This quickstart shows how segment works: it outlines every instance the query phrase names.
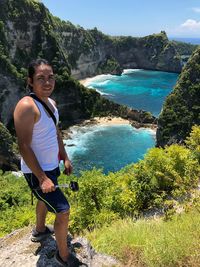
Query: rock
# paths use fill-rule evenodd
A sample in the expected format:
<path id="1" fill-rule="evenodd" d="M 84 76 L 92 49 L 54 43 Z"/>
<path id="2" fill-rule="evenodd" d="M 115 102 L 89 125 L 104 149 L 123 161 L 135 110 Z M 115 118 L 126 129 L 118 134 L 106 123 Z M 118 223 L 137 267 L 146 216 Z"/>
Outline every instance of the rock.
<path id="1" fill-rule="evenodd" d="M 26 267 L 58 267 L 58 265 L 54 259 L 54 255 L 56 251 L 56 242 L 54 236 L 49 237 L 42 242 L 35 243 L 31 242 L 30 238 L 31 234 L 31 228 L 27 227 L 19 230 L 17 230 L 5 237 L 0 239 L 0 267 L 6 267 L 10 266 L 21 267 L 25 266 Z M 105 267 L 120 266 L 120 263 L 114 258 L 110 256 L 98 253 L 93 249 L 88 240 L 82 237 L 78 237 L 74 239 L 69 234 L 67 242 L 70 249 L 72 253 L 74 253 L 81 262 L 84 263 L 82 266 L 95 267 Z"/>

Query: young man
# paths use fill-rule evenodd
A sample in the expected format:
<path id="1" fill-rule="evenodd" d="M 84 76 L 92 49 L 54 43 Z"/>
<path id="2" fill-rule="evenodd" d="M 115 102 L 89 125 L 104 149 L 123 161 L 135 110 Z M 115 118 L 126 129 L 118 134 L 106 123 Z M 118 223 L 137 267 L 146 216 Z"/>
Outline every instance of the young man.
<path id="1" fill-rule="evenodd" d="M 29 96 L 24 96 L 17 104 L 14 113 L 14 122 L 18 140 L 19 148 L 22 157 L 21 162 L 21 169 L 31 189 L 38 200 L 36 208 L 36 228 L 32 235 L 32 241 L 39 241 L 53 232 L 45 226 L 45 220 L 47 211 L 54 212 L 56 217 L 55 219 L 54 228 L 58 251 L 54 258 L 63 266 L 79 266 L 79 261 L 69 253 L 67 245 L 67 238 L 69 214 L 70 207 L 68 202 L 61 190 L 55 187 L 57 184 L 57 179 L 60 174 L 59 167 L 58 152 L 64 160 L 65 174 L 70 175 L 72 171 L 72 166 L 64 147 L 61 135 L 54 123 L 52 118 L 40 102 Z M 46 60 L 41 59 L 31 62 L 28 69 L 28 85 L 31 91 L 51 109 L 58 123 L 58 112 L 54 101 L 49 97 L 54 90 L 55 82 L 55 77 L 51 66 Z"/>

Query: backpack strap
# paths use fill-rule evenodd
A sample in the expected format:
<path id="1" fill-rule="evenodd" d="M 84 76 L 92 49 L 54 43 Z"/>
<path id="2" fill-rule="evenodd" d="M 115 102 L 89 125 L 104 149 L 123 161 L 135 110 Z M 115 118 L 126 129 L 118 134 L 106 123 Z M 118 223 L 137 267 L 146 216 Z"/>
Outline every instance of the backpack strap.
<path id="1" fill-rule="evenodd" d="M 56 127 L 56 121 L 57 123 L 55 115 L 53 113 L 50 108 L 49 108 L 45 102 L 44 102 L 33 93 L 30 93 L 29 96 L 41 103 L 46 110 L 49 114 L 53 120 L 53 121 Z"/>

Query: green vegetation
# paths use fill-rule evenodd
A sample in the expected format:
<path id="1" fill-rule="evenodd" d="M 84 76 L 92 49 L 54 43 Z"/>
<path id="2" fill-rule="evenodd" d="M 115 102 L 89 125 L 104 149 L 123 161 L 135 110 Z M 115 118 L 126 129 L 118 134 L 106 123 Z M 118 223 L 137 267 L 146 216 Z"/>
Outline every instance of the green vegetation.
<path id="1" fill-rule="evenodd" d="M 166 218 L 170 215 L 171 209 L 179 198 L 187 200 L 187 192 L 197 187 L 200 173 L 200 167 L 196 156 L 196 152 L 185 147 L 177 145 L 173 145 L 165 149 L 157 148 L 150 149 L 148 153 L 145 155 L 144 159 L 137 163 L 126 167 L 118 172 L 105 175 L 99 170 L 88 171 L 83 173 L 79 180 L 81 190 L 76 197 L 72 209 L 72 214 L 71 229 L 77 232 L 86 228 L 93 229 L 118 218 L 124 218 L 128 216 L 133 217 L 137 217 L 142 212 L 157 208 L 161 209 L 165 212 Z"/>
<path id="2" fill-rule="evenodd" d="M 155 41 L 156 43 L 156 48 L 160 49 L 167 44 L 168 44 L 168 38 L 165 32 L 163 31 L 162 31 L 158 34 L 154 34 L 144 37 L 143 38 L 144 42 L 145 40 L 145 46 L 151 48 L 155 47 L 154 46 Z"/>
<path id="3" fill-rule="evenodd" d="M 160 115 L 158 120 L 157 143 L 158 146 L 164 146 L 167 144 L 178 143 L 183 142 L 189 134 L 193 125 L 200 125 L 200 106 L 199 102 L 200 96 L 200 79 L 199 81 L 200 73 L 200 48 L 198 48 L 191 57 L 181 73 L 178 81 L 173 91 L 167 98 L 164 104 L 163 109 Z"/>
<path id="4" fill-rule="evenodd" d="M 119 220 L 112 223 L 113 225 L 105 226 L 90 233 L 87 233 L 87 237 L 91 240 L 92 245 L 100 252 L 115 256 L 125 264 L 125 266 L 132 266 L 139 267 L 143 266 L 150 267 L 173 267 L 177 266 L 198 267 L 200 263 L 199 251 L 200 247 L 200 237 L 199 233 L 200 221 L 200 213 L 194 209 L 187 213 L 180 214 L 172 217 L 171 221 L 164 221 L 160 219 L 156 220 L 140 220 L 136 221 L 129 219 Z"/>
<path id="5" fill-rule="evenodd" d="M 139 42 L 140 38 L 138 38 L 130 36 L 121 36 L 119 37 L 112 37 L 113 44 L 114 48 L 118 51 L 117 52 L 125 50 L 127 50 L 131 49 L 131 48 L 136 46 Z"/>
<path id="6" fill-rule="evenodd" d="M 187 43 L 176 41 L 171 41 L 172 43 L 173 44 L 180 55 L 189 55 L 189 56 L 197 49 L 198 45 L 194 45 L 189 43 Z"/>
<path id="7" fill-rule="evenodd" d="M 129 166 L 119 172 L 114 174 L 110 174 L 105 178 L 99 175 L 97 183 L 91 182 L 93 173 L 87 176 L 89 190 L 85 192 L 86 198 L 86 203 L 92 203 L 91 199 L 95 200 L 89 208 L 92 215 L 96 205 L 96 210 L 102 209 L 98 212 L 95 217 L 91 216 L 94 221 L 94 226 L 91 227 L 92 231 L 84 232 L 97 251 L 114 256 L 123 262 L 124 266 L 147 267 L 159 267 L 186 266 L 196 267 L 200 265 L 199 249 L 200 237 L 199 233 L 200 221 L 200 215 L 199 194 L 191 189 L 196 188 L 199 181 L 200 167 L 199 163 L 200 133 L 200 126 L 194 126 L 191 133 L 186 142 L 188 148 L 178 145 L 172 145 L 163 149 L 160 148 L 152 149 L 148 152 L 143 160 L 133 166 Z M 142 211 L 150 209 L 152 215 L 156 211 L 155 207 L 159 207 L 165 216 L 156 219 L 142 219 L 136 220 L 137 211 Z M 99 187 L 103 189 L 101 182 L 105 179 L 109 190 L 98 191 Z M 180 206 L 185 211 L 177 215 L 174 208 Z M 89 212 L 83 209 L 83 213 L 79 215 L 79 223 L 84 213 L 89 214 Z M 111 203 L 113 204 L 111 212 L 105 211 Z M 110 186 L 109 176 L 113 176 L 113 181 Z M 193 198 L 188 198 L 189 192 L 193 192 Z M 76 209 L 83 208 L 80 202 Z M 101 200 L 108 199 L 105 203 Z M 120 179 L 120 174 L 124 177 Z M 137 213 L 140 217 L 141 212 Z M 116 183 L 118 187 L 116 191 Z"/>
<path id="8" fill-rule="evenodd" d="M 186 140 L 185 142 L 188 148 L 193 151 L 193 152 L 195 156 L 196 159 L 197 157 L 199 164 L 200 162 L 200 127 L 198 126 L 193 126 L 192 129 L 192 131 L 190 135 Z"/>
<path id="9" fill-rule="evenodd" d="M 0 122 L 0 146 L 1 150 L 0 159 L 0 168 L 5 171 L 6 170 L 18 170 L 19 160 L 16 155 L 18 151 L 17 148 L 16 143 L 15 143 L 13 138 L 7 128 Z"/>
<path id="10" fill-rule="evenodd" d="M 64 190 L 71 204 L 71 210 L 70 231 L 74 233 L 82 232 L 86 229 L 92 230 L 106 225 L 110 225 L 115 220 L 127 218 L 136 218 L 145 212 L 155 209 L 160 209 L 165 215 L 165 219 L 169 219 L 174 212 L 174 206 L 181 201 L 182 204 L 190 201 L 190 192 L 196 188 L 199 180 L 200 170 L 198 149 L 199 151 L 199 137 L 200 127 L 196 126 L 187 140 L 188 148 L 178 145 L 173 145 L 165 149 L 157 148 L 150 149 L 145 158 L 136 164 L 130 165 L 118 172 L 105 175 L 99 170 L 86 171 L 78 178 L 80 189 L 78 193 L 67 190 Z M 16 178 L 10 173 L 0 173 L 1 190 L 0 201 L 0 222 L 1 236 L 15 229 L 34 222 L 34 211 L 31 211 L 30 200 L 30 194 L 23 177 Z M 60 183 L 67 182 L 78 179 L 75 177 L 65 177 L 61 174 Z M 48 219 L 52 221 L 53 215 Z"/>
<path id="11" fill-rule="evenodd" d="M 0 144 L 2 151 L 1 149 L 2 154 L 5 154 L 7 152 L 16 152 L 16 147 L 13 141 L 13 138 L 6 127 L 0 122 Z"/>
<path id="12" fill-rule="evenodd" d="M 17 178 L 9 172 L 4 174 L 1 171 L 0 178 L 1 187 L 0 200 L 0 227 L 1 231 L 0 236 L 1 236 L 23 226 L 29 225 L 29 223 L 34 222 L 34 210 L 30 209 L 30 205 L 27 204 L 30 202 L 30 193 L 28 193 L 27 186 L 24 178 Z"/>
<path id="13" fill-rule="evenodd" d="M 105 62 L 101 63 L 98 68 L 97 70 L 98 74 L 119 74 L 119 76 L 122 72 L 122 70 L 119 63 L 116 59 L 112 57 L 108 57 Z"/>
<path id="14" fill-rule="evenodd" d="M 1 237 L 10 232 L 22 227 L 26 226 L 35 222 L 35 209 L 31 204 L 31 195 L 24 177 L 15 177 L 11 172 L 7 172 L 3 174 L 1 170 L 0 175 L 0 182 L 1 186 L 0 199 L 0 237 Z M 48 222 L 52 222 L 52 216 L 50 213 L 48 217 Z"/>

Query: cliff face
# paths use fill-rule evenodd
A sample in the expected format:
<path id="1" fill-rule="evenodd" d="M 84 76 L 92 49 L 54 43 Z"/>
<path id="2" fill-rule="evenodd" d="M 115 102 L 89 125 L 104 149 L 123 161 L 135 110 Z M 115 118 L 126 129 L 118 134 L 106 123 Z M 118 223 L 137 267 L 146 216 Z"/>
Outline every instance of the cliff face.
<path id="1" fill-rule="evenodd" d="M 47 58 L 51 61 L 57 56 L 58 61 L 60 62 L 59 66 L 61 67 L 65 65 L 69 73 L 68 63 L 63 64 L 64 58 L 61 51 L 58 47 L 54 37 L 53 37 L 49 28 L 51 24 L 51 18 L 48 12 L 43 5 L 32 1 L 18 0 L 20 1 L 2 0 L 0 2 L 1 9 L 0 10 L 0 86 L 0 100 L 1 104 L 0 107 L 1 121 L 8 126 L 12 119 L 12 115 L 16 102 L 26 93 L 25 91 L 26 67 L 32 58 L 43 57 Z"/>
<path id="2" fill-rule="evenodd" d="M 144 37 L 145 38 L 123 37 L 114 38 L 108 37 L 101 38 L 96 34 L 94 40 L 98 39 L 98 43 L 93 43 L 92 51 L 85 54 L 81 54 L 76 63 L 76 67 L 72 69 L 72 75 L 76 78 L 80 79 L 89 76 L 93 76 L 99 72 L 99 65 L 103 62 L 105 62 L 108 58 L 112 57 L 118 62 L 121 69 L 130 68 L 138 68 L 154 70 L 168 71 L 177 73 L 181 72 L 181 59 L 174 46 L 168 39 L 165 33 L 156 34 Z M 89 32 L 94 36 L 94 30 Z M 80 48 L 82 45 L 80 41 Z"/>
<path id="3" fill-rule="evenodd" d="M 112 39 L 108 36 L 107 36 L 100 32 L 96 29 L 91 30 L 87 30 L 87 31 L 82 28 L 75 28 L 73 25 L 73 30 L 70 28 L 65 29 L 66 25 L 61 33 L 62 37 L 61 44 L 63 50 L 67 51 L 69 63 L 71 67 L 71 73 L 74 78 L 79 79 L 92 76 L 103 73 L 106 73 L 101 70 L 101 65 L 105 63 L 107 60 L 113 56 L 113 52 L 112 52 L 114 48 Z M 109 69 L 109 73 L 116 73 L 110 69 Z M 60 32 L 60 24 L 57 31 Z M 122 72 L 118 72 L 119 75 Z"/>
<path id="4" fill-rule="evenodd" d="M 16 171 L 14 170 L 18 170 L 19 164 L 19 158 L 17 155 L 17 153 L 13 139 L 11 135 L 4 125 L 1 122 L 0 124 L 0 169 L 2 169 L 4 171 L 11 170 Z"/>
<path id="5" fill-rule="evenodd" d="M 115 58 L 119 61 L 122 68 L 139 68 L 146 69 L 167 71 L 176 72 L 181 72 L 181 64 L 179 56 L 176 51 L 173 45 L 169 41 L 165 33 L 161 32 L 160 34 L 156 34 L 140 38 L 125 37 L 116 39 L 115 42 Z"/>
<path id="6" fill-rule="evenodd" d="M 200 125 L 200 46 L 193 54 L 185 66 L 173 91 L 167 98 L 164 104 L 163 109 L 158 120 L 157 141 L 157 146 L 163 146 L 168 145 L 174 143 L 182 143 L 189 134 L 193 125 Z"/>
<path id="7" fill-rule="evenodd" d="M 20 91 L 20 87 L 18 83 L 15 78 L 6 76 L 0 73 L 0 104 L 1 102 L 0 109 L 0 121 L 4 121 L 2 122 L 7 125 L 12 121 L 12 115 L 14 108 L 14 103 L 16 103 L 19 98 L 21 94 Z"/>

